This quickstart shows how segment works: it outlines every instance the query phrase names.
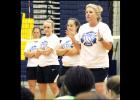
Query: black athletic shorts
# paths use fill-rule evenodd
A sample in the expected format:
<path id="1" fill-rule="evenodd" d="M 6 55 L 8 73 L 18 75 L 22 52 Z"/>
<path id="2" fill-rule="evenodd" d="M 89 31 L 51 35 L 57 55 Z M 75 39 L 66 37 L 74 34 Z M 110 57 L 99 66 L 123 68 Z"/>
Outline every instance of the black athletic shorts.
<path id="1" fill-rule="evenodd" d="M 51 66 L 39 67 L 38 66 L 37 75 L 37 82 L 40 83 L 53 83 L 54 81 L 54 80 L 58 74 L 59 66 L 60 65 L 49 65 Z"/>
<path id="2" fill-rule="evenodd" d="M 26 79 L 29 80 L 36 80 L 37 78 L 37 67 L 27 67 L 26 72 Z"/>

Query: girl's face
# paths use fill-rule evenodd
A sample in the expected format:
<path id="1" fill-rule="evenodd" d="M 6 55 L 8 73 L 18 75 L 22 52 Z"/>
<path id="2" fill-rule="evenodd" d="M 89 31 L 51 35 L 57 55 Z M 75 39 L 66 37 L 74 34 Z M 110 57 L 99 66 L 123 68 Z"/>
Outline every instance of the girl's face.
<path id="1" fill-rule="evenodd" d="M 91 22 L 97 20 L 97 15 L 95 11 L 92 7 L 87 7 L 86 10 L 85 14 L 87 22 Z"/>
<path id="2" fill-rule="evenodd" d="M 40 38 L 40 29 L 39 28 L 35 28 L 33 32 L 33 38 L 38 39 L 36 38 Z"/>
<path id="3" fill-rule="evenodd" d="M 50 36 L 52 34 L 53 30 L 52 24 L 48 22 L 45 22 L 43 26 L 44 26 L 44 31 L 47 36 Z"/>
<path id="4" fill-rule="evenodd" d="M 67 30 L 69 30 L 75 33 L 76 33 L 77 27 L 75 24 L 75 21 L 73 20 L 68 20 L 67 25 Z"/>

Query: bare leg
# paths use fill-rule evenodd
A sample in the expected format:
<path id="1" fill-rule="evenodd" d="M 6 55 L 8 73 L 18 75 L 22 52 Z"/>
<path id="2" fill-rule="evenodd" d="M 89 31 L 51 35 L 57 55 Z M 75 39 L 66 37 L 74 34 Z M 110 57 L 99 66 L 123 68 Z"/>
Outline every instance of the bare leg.
<path id="1" fill-rule="evenodd" d="M 106 95 L 106 89 L 105 82 L 98 82 L 100 83 L 96 83 L 95 86 L 97 92 L 101 94 Z"/>
<path id="2" fill-rule="evenodd" d="M 35 95 L 35 90 L 36 84 L 36 80 L 28 80 L 28 82 L 29 88 L 34 95 Z"/>
<path id="3" fill-rule="evenodd" d="M 47 97 L 47 93 L 46 92 L 47 88 L 47 84 L 45 83 L 39 83 L 39 87 L 41 98 L 42 99 L 46 99 Z"/>
<path id="4" fill-rule="evenodd" d="M 58 95 L 59 91 L 59 88 L 58 88 L 56 83 L 51 83 L 50 85 L 49 83 L 51 90 L 52 91 L 54 96 Z"/>

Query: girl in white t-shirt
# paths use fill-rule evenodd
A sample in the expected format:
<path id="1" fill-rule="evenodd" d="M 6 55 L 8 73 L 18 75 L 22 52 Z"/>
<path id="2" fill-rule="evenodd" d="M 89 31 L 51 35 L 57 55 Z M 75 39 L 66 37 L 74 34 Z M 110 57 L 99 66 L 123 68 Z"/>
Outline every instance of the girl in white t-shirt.
<path id="1" fill-rule="evenodd" d="M 38 60 L 38 56 L 36 54 L 37 49 L 37 45 L 38 41 L 34 41 L 27 43 L 27 44 L 24 51 L 25 53 L 25 57 L 29 58 L 28 59 L 26 72 L 26 76 L 29 86 L 30 89 L 33 94 L 35 94 L 35 89 L 36 83 L 37 77 L 36 79 L 37 75 L 36 77 L 37 72 L 37 68 L 39 63 Z M 39 39 L 40 37 L 41 31 L 39 27 L 34 27 L 33 29 L 32 36 L 33 34 L 33 39 Z"/>
<path id="2" fill-rule="evenodd" d="M 78 66 L 80 62 L 79 53 L 74 51 L 76 51 L 75 47 L 74 49 L 73 46 L 71 39 L 67 36 L 63 38 L 61 42 L 60 47 L 61 48 L 57 49 L 57 53 L 59 56 L 63 56 L 62 59 L 62 68 L 60 73 L 58 74 L 60 75 L 64 75 L 67 70 L 72 67 L 77 66 Z M 76 35 L 78 30 L 80 26 L 80 21 L 79 23 L 78 19 L 74 18 L 69 18 L 67 24 L 67 28 L 66 33 L 68 29 L 72 34 Z"/>
<path id="3" fill-rule="evenodd" d="M 71 39 L 75 47 L 79 52 L 80 50 L 80 65 L 88 68 L 92 71 L 95 78 L 95 83 L 96 81 L 95 88 L 96 86 L 96 91 L 100 93 L 105 94 L 106 92 L 104 81 L 108 73 L 109 64 L 109 60 L 108 53 L 110 49 L 111 51 L 112 46 L 113 38 L 111 34 L 111 31 L 107 24 L 101 22 L 101 14 L 103 10 L 103 9 L 101 6 L 93 4 L 87 4 L 86 6 L 85 13 L 86 19 L 88 23 L 83 24 L 79 29 L 79 30 L 78 34 L 74 37 L 74 35 L 69 32 L 67 33 L 68 35 Z"/>
<path id="4" fill-rule="evenodd" d="M 55 96 L 58 89 L 56 83 L 54 83 L 54 79 L 55 79 L 58 73 L 59 65 L 58 57 L 56 53 L 56 50 L 58 46 L 60 41 L 59 42 L 59 38 L 54 34 L 54 22 L 51 20 L 46 20 L 43 24 L 44 30 L 44 34 L 45 32 L 46 36 L 43 36 L 40 40 L 38 46 L 39 50 L 38 48 L 37 55 L 39 55 L 39 65 L 37 73 L 37 81 L 39 85 L 39 89 L 41 94 L 41 99 L 47 99 L 47 85 L 50 85 L 51 90 Z"/>

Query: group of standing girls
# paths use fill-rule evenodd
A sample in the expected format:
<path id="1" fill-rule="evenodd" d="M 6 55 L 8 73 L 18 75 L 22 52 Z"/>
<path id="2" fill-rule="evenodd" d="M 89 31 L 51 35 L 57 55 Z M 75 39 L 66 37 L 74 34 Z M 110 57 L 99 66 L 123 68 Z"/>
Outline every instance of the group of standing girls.
<path id="1" fill-rule="evenodd" d="M 44 31 L 46 35 L 40 38 L 40 29 L 37 27 L 36 26 L 33 30 L 33 39 L 40 39 L 37 41 L 33 41 L 27 44 L 26 48 L 25 49 L 25 55 L 28 59 L 27 68 L 27 78 L 29 85 L 30 90 L 35 94 L 35 88 L 36 82 L 38 83 L 40 92 L 40 99 L 45 99 L 47 98 L 47 94 L 46 92 L 48 87 L 47 86 L 49 85 L 54 95 L 56 95 L 58 89 L 56 83 L 54 83 L 54 79 L 55 79 L 58 73 L 59 68 L 59 64 L 58 57 L 56 51 L 57 48 L 59 44 L 59 39 L 54 33 L 54 22 L 51 20 L 46 20 L 43 24 Z"/>
<path id="2" fill-rule="evenodd" d="M 40 34 L 41 34 L 40 30 L 37 26 L 33 30 L 33 39 L 39 39 L 39 41 L 35 41 L 31 42 L 26 46 L 25 51 L 25 55 L 28 59 L 27 70 L 27 78 L 29 85 L 30 88 L 33 93 L 35 93 L 35 87 L 36 81 L 39 85 L 39 88 L 41 96 L 41 100 L 47 98 L 46 89 L 47 91 L 47 86 L 49 85 L 54 95 L 58 92 L 58 89 L 56 83 L 54 83 L 54 80 L 58 74 L 60 66 L 58 59 L 58 56 L 62 56 L 62 64 L 63 68 L 59 74 L 60 76 L 65 74 L 65 73 L 69 68 L 77 66 L 82 66 L 87 68 L 91 70 L 93 75 L 95 78 L 95 87 L 96 91 L 100 93 L 105 94 L 105 86 L 104 81 L 108 74 L 109 62 L 108 52 L 111 50 L 113 41 L 111 31 L 108 25 L 101 21 L 101 14 L 103 10 L 101 6 L 93 4 L 87 4 L 85 8 L 85 15 L 87 23 L 80 25 L 80 22 L 75 18 L 69 18 L 67 22 L 66 36 L 62 39 L 61 44 L 59 39 L 54 33 L 54 22 L 51 20 L 46 20 L 43 24 L 44 32 L 46 35 L 40 38 Z"/>

